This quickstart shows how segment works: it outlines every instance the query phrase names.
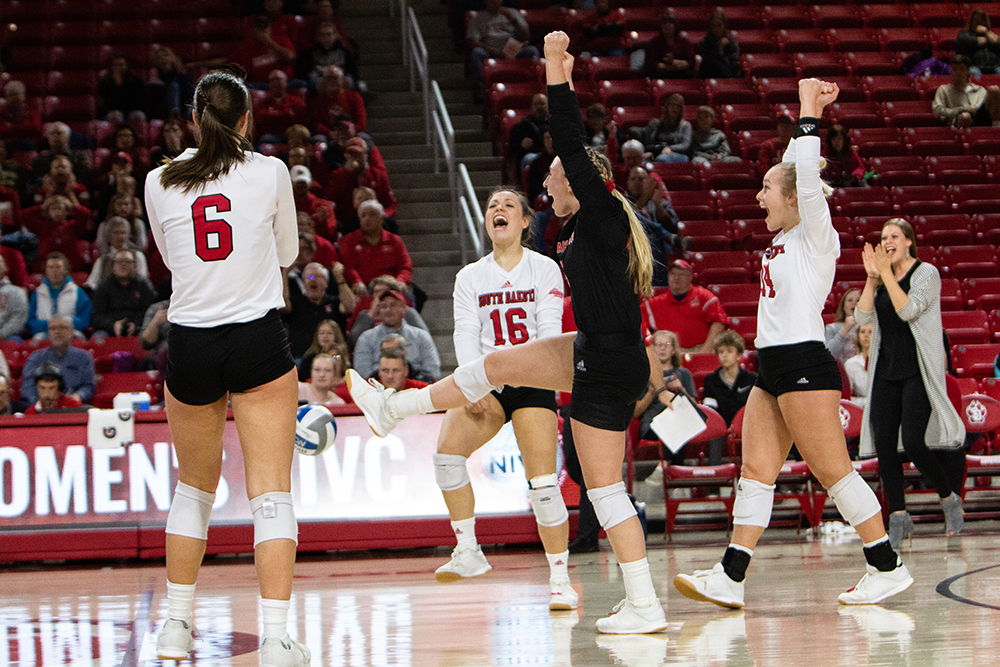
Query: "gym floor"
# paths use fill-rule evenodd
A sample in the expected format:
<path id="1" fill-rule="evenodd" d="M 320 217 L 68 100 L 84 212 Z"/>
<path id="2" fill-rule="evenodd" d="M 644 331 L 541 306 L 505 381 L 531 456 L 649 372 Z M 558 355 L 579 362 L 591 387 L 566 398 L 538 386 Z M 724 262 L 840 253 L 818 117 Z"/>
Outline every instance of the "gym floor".
<path id="1" fill-rule="evenodd" d="M 918 525 L 915 537 L 900 550 L 917 583 L 908 591 L 876 607 L 841 607 L 836 594 L 858 582 L 864 567 L 860 541 L 852 534 L 836 533 L 820 536 L 788 529 L 769 529 L 759 546 L 748 574 L 745 610 L 733 611 L 685 599 L 671 585 L 673 574 L 712 567 L 728 542 L 723 531 L 675 532 L 671 543 L 655 532 L 648 539 L 650 566 L 670 624 L 666 633 L 650 636 L 597 635 L 593 624 L 624 596 L 619 569 L 605 540 L 599 553 L 572 555 L 569 573 L 582 598 L 577 612 L 548 612 L 547 563 L 538 547 L 484 547 L 494 570 L 478 579 L 450 584 L 436 584 L 432 572 L 449 557 L 447 548 L 302 555 L 296 569 L 295 593 L 288 623 L 292 633 L 311 648 L 315 666 L 359 665 L 627 665 L 780 665 L 784 666 L 895 665 L 917 666 L 994 665 L 1000 652 L 1000 547 L 996 521 L 969 522 L 962 537 L 947 538 L 940 534 L 941 524 Z M 14 564 L 0 567 L 0 665 L 156 665 L 155 637 L 166 608 L 163 564 L 132 562 Z M 258 623 L 257 586 L 253 564 L 247 555 L 208 558 L 198 583 L 195 619 L 200 635 L 190 661 L 179 664 L 227 666 L 257 665 Z"/>

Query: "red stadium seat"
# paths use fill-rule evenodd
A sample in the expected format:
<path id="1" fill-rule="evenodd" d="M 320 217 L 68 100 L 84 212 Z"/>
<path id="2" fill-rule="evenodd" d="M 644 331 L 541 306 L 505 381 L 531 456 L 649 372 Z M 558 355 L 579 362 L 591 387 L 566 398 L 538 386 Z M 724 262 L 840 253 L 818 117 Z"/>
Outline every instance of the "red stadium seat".
<path id="1" fill-rule="evenodd" d="M 686 190 L 700 190 L 701 186 L 698 167 L 690 162 L 668 163 L 652 162 L 644 165 L 647 170 L 659 176 L 663 181 L 669 191 Z"/>
<path id="2" fill-rule="evenodd" d="M 722 251 L 731 249 L 729 233 L 729 225 L 725 220 L 711 219 L 686 219 L 678 213 L 682 220 L 679 224 L 679 234 L 691 237 L 691 249 L 696 252 L 713 251 Z M 672 194 L 671 200 L 675 199 Z"/>
<path id="3" fill-rule="evenodd" d="M 990 343 L 990 332 L 988 326 L 986 312 L 981 310 L 970 310 L 966 311 L 958 311 L 942 312 L 942 324 L 951 345 L 964 345 Z"/>
<path id="4" fill-rule="evenodd" d="M 716 284 L 749 282 L 752 277 L 750 266 L 751 256 L 749 252 L 743 251 L 720 251 L 716 252 L 696 252 L 692 259 L 694 277 L 699 284 Z"/>
<path id="5" fill-rule="evenodd" d="M 768 230 L 765 219 L 752 219 L 746 220 L 742 219 L 732 222 L 731 233 L 735 247 L 749 251 L 765 250 L 769 247 L 775 235 L 774 231 Z"/>
<path id="6" fill-rule="evenodd" d="M 15 80 L 19 81 L 25 85 L 26 92 L 26 96 L 30 98 L 43 98 L 49 94 L 49 77 L 45 71 L 21 71 L 9 77 L 9 80 Z M 2 80 L 4 86 L 8 79 L 6 75 Z M 91 88 L 88 92 L 90 92 L 95 88 Z"/>
<path id="7" fill-rule="evenodd" d="M 1000 278 L 969 278 L 962 281 L 962 295 L 965 301 L 965 307 L 970 310 L 992 311 L 1000 308 Z"/>
<path id="8" fill-rule="evenodd" d="M 927 176 L 924 161 L 920 156 L 891 156 L 871 158 L 869 163 L 872 170 L 878 173 L 877 183 L 887 187 L 909 185 L 927 185 Z"/>
<path id="9" fill-rule="evenodd" d="M 838 101 L 842 103 L 859 103 L 868 101 L 866 92 L 861 83 L 860 79 L 849 74 L 845 70 L 844 74 L 832 76 L 823 76 L 824 80 L 837 84 L 839 88 Z"/>
<path id="10" fill-rule="evenodd" d="M 965 129 L 962 133 L 963 142 L 965 143 L 968 153 L 983 156 L 1000 154 L 1000 128 L 988 127 L 971 127 Z"/>
<path id="11" fill-rule="evenodd" d="M 885 121 L 881 109 L 875 102 L 844 102 L 838 101 L 826 108 L 832 123 L 842 124 L 846 129 L 863 128 L 885 128 Z"/>
<path id="12" fill-rule="evenodd" d="M 865 215 L 863 216 L 892 215 L 892 209 L 889 197 L 889 190 L 885 187 L 876 186 L 868 188 L 836 188 L 831 202 L 838 215 L 853 217 Z"/>
<path id="13" fill-rule="evenodd" d="M 760 295 L 760 286 L 755 283 L 745 283 L 741 284 L 712 285 L 710 289 L 718 296 L 728 316 L 752 316 L 756 314 Z M 718 360 L 714 359 L 715 365 L 710 368 L 709 373 L 718 366 Z M 685 367 L 691 370 L 691 364 L 686 362 Z"/>
<path id="14" fill-rule="evenodd" d="M 43 118 L 46 122 L 55 121 L 71 122 L 76 121 L 90 121 L 96 116 L 96 98 L 92 95 L 58 96 L 53 95 L 45 98 Z"/>
<path id="15" fill-rule="evenodd" d="M 796 74 L 791 55 L 786 53 L 751 53 L 742 55 L 742 64 L 745 75 L 749 77 L 792 77 Z"/>
<path id="16" fill-rule="evenodd" d="M 952 351 L 953 366 L 957 377 L 961 378 L 968 377 L 984 378 L 993 376 L 994 361 L 1000 349 L 997 344 L 975 344 L 973 345 L 961 345 L 953 346 Z"/>
<path id="17" fill-rule="evenodd" d="M 873 51 L 867 52 L 856 51 L 845 53 L 843 57 L 844 63 L 852 74 L 859 77 L 872 76 L 894 76 L 899 74 L 901 70 L 899 57 L 894 53 L 886 51 Z"/>
<path id="18" fill-rule="evenodd" d="M 912 224 L 919 244 L 935 247 L 946 245 L 972 245 L 975 241 L 974 231 L 971 219 L 966 214 L 955 213 L 944 215 L 918 216 L 913 219 Z"/>
<path id="19" fill-rule="evenodd" d="M 705 90 L 709 104 L 718 108 L 726 104 L 752 104 L 761 102 L 760 96 L 750 79 L 742 78 L 735 79 L 710 79 L 705 82 Z"/>
<path id="20" fill-rule="evenodd" d="M 979 213 L 971 215 L 977 243 L 987 243 L 1000 246 L 1000 212 L 994 213 Z"/>
<path id="21" fill-rule="evenodd" d="M 948 127 L 908 127 L 903 130 L 903 138 L 912 153 L 921 157 L 938 156 L 961 156 L 965 150 L 962 141 L 962 135 L 958 130 Z M 932 166 L 929 162 L 927 165 L 928 175 L 931 171 Z"/>
<path id="22" fill-rule="evenodd" d="M 728 26 L 731 30 L 758 30 L 764 28 L 764 24 L 761 15 L 761 11 L 759 7 L 751 5 L 738 5 L 725 8 L 725 15 L 727 20 Z"/>
<path id="23" fill-rule="evenodd" d="M 913 23 L 911 18 L 907 12 L 897 5 L 893 4 L 866 4 L 861 7 L 861 13 L 867 26 L 874 28 L 901 28 L 912 27 Z"/>
<path id="24" fill-rule="evenodd" d="M 849 76 L 849 70 L 843 63 L 841 57 L 838 53 L 824 52 L 808 52 L 806 53 L 795 53 L 793 60 L 796 70 L 796 75 L 802 78 L 825 78 Z"/>
<path id="25" fill-rule="evenodd" d="M 944 186 L 936 185 L 927 185 L 925 186 L 895 186 L 891 188 L 893 207 L 894 212 L 898 215 L 906 216 L 925 215 L 942 215 L 952 212 L 952 208 L 948 201 L 948 191 Z"/>
<path id="26" fill-rule="evenodd" d="M 737 134 L 740 155 L 745 160 L 756 161 L 758 156 L 758 150 L 761 143 L 775 136 L 775 132 L 772 128 L 771 130 L 745 130 Z M 734 152 L 737 147 L 732 145 Z"/>
<path id="27" fill-rule="evenodd" d="M 962 28 L 965 24 L 965 18 L 959 14 L 958 4 L 954 3 L 940 2 L 942 3 L 913 4 L 909 6 L 911 17 L 915 26 L 927 28 L 938 27 Z"/>
<path id="28" fill-rule="evenodd" d="M 947 185 L 966 184 L 982 184 L 988 180 L 980 157 L 973 155 L 942 155 L 927 158 L 926 162 L 929 182 L 933 184 Z"/>
<path id="29" fill-rule="evenodd" d="M 875 216 L 860 216 L 852 219 L 852 234 L 854 234 L 856 241 L 856 247 L 861 248 L 865 242 L 874 245 L 880 242 L 881 238 L 881 231 L 884 224 L 887 220 L 896 216 L 890 215 L 879 215 Z"/>
<path id="30" fill-rule="evenodd" d="M 488 90 L 496 83 L 508 83 L 523 82 L 538 83 L 540 80 L 538 60 L 526 58 L 519 58 L 498 60 L 493 58 L 487 58 L 483 64 L 483 79 L 484 85 Z"/>
<path id="31" fill-rule="evenodd" d="M 98 379 L 96 393 L 92 400 L 94 407 L 108 409 L 112 407 L 114 398 L 118 393 L 141 392 L 148 392 L 152 403 L 157 403 L 162 400 L 163 392 L 163 377 L 158 371 L 149 371 L 147 372 L 125 373 L 111 373 L 100 375 Z"/>
<path id="32" fill-rule="evenodd" d="M 741 53 L 773 53 L 778 51 L 775 31 L 767 29 L 759 30 L 731 30 L 731 38 L 739 45 Z"/>
<path id="33" fill-rule="evenodd" d="M 963 309 L 962 294 L 960 283 L 957 279 L 951 278 L 943 278 L 941 281 L 941 296 L 940 298 L 942 311 L 954 311 Z"/>
<path id="34" fill-rule="evenodd" d="M 231 42 L 240 39 L 239 23 L 228 18 L 221 16 L 211 17 L 205 16 L 195 20 L 195 41 L 200 42 L 212 42 L 216 41 Z"/>
<path id="35" fill-rule="evenodd" d="M 939 249 L 937 257 L 940 271 L 943 276 L 961 279 L 970 278 L 985 278 L 998 276 L 998 263 L 997 247 L 986 244 L 954 246 L 945 246 Z"/>
<path id="36" fill-rule="evenodd" d="M 757 80 L 762 102 L 773 105 L 782 104 L 794 104 L 798 102 L 798 79 L 795 77 L 777 79 L 765 78 Z"/>
<path id="37" fill-rule="evenodd" d="M 715 193 L 703 190 L 696 191 L 684 191 L 672 192 L 670 196 L 671 202 L 680 219 L 684 221 L 707 220 L 714 220 L 718 218 Z"/>
<path id="38" fill-rule="evenodd" d="M 622 79 L 643 79 L 641 71 L 637 70 L 631 68 L 628 56 L 614 57 L 595 57 L 591 58 L 590 65 L 594 81 L 601 81 L 607 79 L 619 80 Z"/>
<path id="39" fill-rule="evenodd" d="M 915 27 L 884 27 L 877 30 L 884 50 L 894 52 L 907 51 L 905 52 L 919 51 L 929 46 L 929 40 L 925 28 Z"/>
<path id="40" fill-rule="evenodd" d="M 940 122 L 931 110 L 931 101 L 889 101 L 883 103 L 883 111 L 890 126 L 902 128 L 917 127 L 938 127 Z"/>
<path id="41" fill-rule="evenodd" d="M 940 86 L 950 84 L 951 80 L 951 75 L 932 75 L 928 76 L 920 76 L 916 78 L 914 82 L 922 100 L 923 99 L 933 100 L 937 90 Z"/>
<path id="42" fill-rule="evenodd" d="M 690 7 L 678 7 L 672 8 L 671 12 L 677 22 L 677 30 L 682 31 L 707 31 L 711 14 L 708 10 L 700 6 L 692 6 Z M 656 11 L 656 23 L 651 29 L 658 31 L 659 29 L 658 21 L 659 11 Z M 759 21 L 759 9 L 758 11 L 758 23 Z M 630 15 L 633 10 L 629 10 Z"/>
<path id="43" fill-rule="evenodd" d="M 736 105 L 728 104 L 721 107 L 721 117 L 726 134 L 736 134 L 744 130 L 773 130 L 775 125 L 772 108 L 768 105 L 761 103 L 754 104 L 742 104 Z"/>
<path id="44" fill-rule="evenodd" d="M 97 25 L 95 21 L 81 19 L 68 21 L 56 21 L 51 24 L 49 34 L 50 43 L 54 45 L 68 46 L 77 45 L 91 45 L 95 43 L 97 32 Z"/>
<path id="45" fill-rule="evenodd" d="M 97 49 L 92 45 L 74 45 L 72 46 L 52 46 L 49 51 L 49 68 L 59 70 L 98 70 L 98 63 Z"/>
<path id="46" fill-rule="evenodd" d="M 661 107 L 665 96 L 676 93 L 681 94 L 685 100 L 685 105 L 702 105 L 706 104 L 708 97 L 702 89 L 702 82 L 698 79 L 681 79 L 667 80 L 657 79 L 649 82 L 649 91 L 653 98 L 653 105 Z"/>
<path id="47" fill-rule="evenodd" d="M 92 95 L 97 89 L 97 73 L 92 71 L 81 71 L 65 72 L 52 70 L 48 72 L 47 81 L 48 95 Z"/>
<path id="48" fill-rule="evenodd" d="M 717 192 L 717 206 L 722 217 L 728 220 L 764 218 L 767 214 L 756 199 L 757 189 L 748 189 L 744 190 L 725 190 Z"/>
<path id="49" fill-rule="evenodd" d="M 626 130 L 631 127 L 637 126 L 642 127 L 648 124 L 649 121 L 660 116 L 661 109 L 650 106 L 628 107 L 617 106 L 612 111 L 612 117 L 619 129 Z"/>
<path id="50" fill-rule="evenodd" d="M 904 75 L 879 75 L 877 76 L 866 76 L 862 78 L 862 84 L 872 101 L 879 102 L 887 102 L 916 101 L 920 99 L 912 78 Z"/>
<path id="51" fill-rule="evenodd" d="M 755 349 L 755 341 L 757 330 L 757 318 L 754 314 L 753 316 L 730 317 L 732 329 L 743 337 L 746 345 L 746 349 L 751 350 Z"/>
<path id="52" fill-rule="evenodd" d="M 827 31 L 827 38 L 832 51 L 843 54 L 850 52 L 869 52 L 878 51 L 881 47 L 876 31 L 871 28 L 859 28 L 832 28 Z M 857 11 L 852 6 L 851 11 Z"/>
<path id="53" fill-rule="evenodd" d="M 753 163 L 744 161 L 734 162 L 718 162 L 699 164 L 702 187 L 718 190 L 726 190 L 753 189 L 760 186 L 760 178 Z"/>
<path id="54" fill-rule="evenodd" d="M 765 6 L 761 8 L 761 16 L 766 28 L 771 30 L 792 29 L 800 29 L 806 26 L 811 26 L 812 22 L 808 6 L 792 5 L 785 5 Z"/>
<path id="55" fill-rule="evenodd" d="M 974 185 L 954 185 L 948 188 L 948 193 L 954 207 L 960 212 L 972 215 L 980 213 L 995 213 L 998 209 L 998 194 L 996 185 L 972 184 Z"/>
<path id="56" fill-rule="evenodd" d="M 11 48 L 8 66 L 9 70 L 15 72 L 43 72 L 49 69 L 49 59 L 50 51 L 49 47 L 31 46 L 21 46 L 16 48 Z"/>
<path id="57" fill-rule="evenodd" d="M 864 19 L 856 7 L 843 5 L 812 6 L 811 13 L 815 27 L 828 30 L 833 29 L 859 29 L 864 27 Z"/>
<path id="58" fill-rule="evenodd" d="M 608 108 L 616 106 L 653 106 L 654 102 L 645 80 L 634 79 L 630 80 L 602 80 L 597 86 L 597 91 L 602 103 Z"/>
<path id="59" fill-rule="evenodd" d="M 866 159 L 874 157 L 897 156 L 907 155 L 906 144 L 902 141 L 900 131 L 896 128 L 880 128 L 856 128 L 849 131 L 853 146 L 857 147 L 859 156 Z"/>

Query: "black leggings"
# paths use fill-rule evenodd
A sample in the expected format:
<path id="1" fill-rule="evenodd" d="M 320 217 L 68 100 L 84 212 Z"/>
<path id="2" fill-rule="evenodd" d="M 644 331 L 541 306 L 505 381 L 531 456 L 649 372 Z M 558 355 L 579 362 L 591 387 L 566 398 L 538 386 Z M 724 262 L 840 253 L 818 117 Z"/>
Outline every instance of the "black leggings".
<path id="1" fill-rule="evenodd" d="M 885 380 L 875 376 L 869 400 L 869 418 L 879 463 L 879 471 L 888 500 L 890 513 L 906 510 L 904 495 L 905 485 L 901 459 L 897 450 L 900 431 L 904 450 L 909 459 L 933 486 L 942 499 L 954 492 L 959 492 L 964 470 L 964 452 L 960 449 L 938 455 L 930 450 L 925 441 L 925 433 L 931 414 L 931 406 L 921 376 L 917 374 L 905 380 Z"/>

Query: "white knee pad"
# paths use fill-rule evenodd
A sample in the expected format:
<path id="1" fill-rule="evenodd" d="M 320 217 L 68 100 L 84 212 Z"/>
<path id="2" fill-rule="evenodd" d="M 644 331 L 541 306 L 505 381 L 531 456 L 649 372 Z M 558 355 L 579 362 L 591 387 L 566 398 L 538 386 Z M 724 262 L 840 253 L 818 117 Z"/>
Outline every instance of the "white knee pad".
<path id="1" fill-rule="evenodd" d="M 265 541 L 280 539 L 287 539 L 297 543 L 297 526 L 291 494 L 286 492 L 267 492 L 250 500 L 254 526 L 254 547 Z"/>
<path id="2" fill-rule="evenodd" d="M 747 525 L 765 528 L 769 525 L 775 489 L 775 485 L 767 485 L 751 479 L 741 477 L 738 483 L 733 513 L 733 525 Z"/>
<path id="3" fill-rule="evenodd" d="M 166 533 L 203 540 L 207 539 L 210 517 L 216 494 L 204 491 L 178 481 L 175 489 L 166 524 Z"/>
<path id="4" fill-rule="evenodd" d="M 853 470 L 829 488 L 829 495 L 834 499 L 836 506 L 842 517 L 855 527 L 881 512 L 881 507 L 876 496 L 869 486 L 856 471 Z"/>
<path id="5" fill-rule="evenodd" d="M 558 484 L 558 475 L 554 473 L 536 477 L 529 480 L 529 495 L 537 524 L 544 527 L 551 527 L 563 524 L 568 518 L 568 512 Z"/>
<path id="6" fill-rule="evenodd" d="M 491 384 L 488 380 L 485 369 L 486 354 L 473 361 L 459 366 L 455 371 L 453 376 L 458 387 L 470 402 L 477 402 L 494 390 L 501 388 Z"/>
<path id="7" fill-rule="evenodd" d="M 467 458 L 459 455 L 451 455 L 436 453 L 432 455 L 436 481 L 441 491 L 453 491 L 463 487 L 471 482 L 466 466 Z"/>
<path id="8" fill-rule="evenodd" d="M 627 520 L 636 515 L 636 511 L 626 492 L 624 482 L 620 482 L 608 486 L 595 489 L 589 489 L 587 493 L 601 526 L 606 530 L 611 528 Z"/>

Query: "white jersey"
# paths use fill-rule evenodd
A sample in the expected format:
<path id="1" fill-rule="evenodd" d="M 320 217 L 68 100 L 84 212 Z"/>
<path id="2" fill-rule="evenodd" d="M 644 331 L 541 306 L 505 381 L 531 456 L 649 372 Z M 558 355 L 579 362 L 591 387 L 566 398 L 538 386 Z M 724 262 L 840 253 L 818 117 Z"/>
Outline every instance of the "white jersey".
<path id="1" fill-rule="evenodd" d="M 798 206 L 801 222 L 788 232 L 781 231 L 773 239 L 762 260 L 760 279 L 761 295 L 758 306 L 757 334 L 755 344 L 757 348 L 813 341 L 825 342 L 825 330 L 822 313 L 826 299 L 832 288 L 837 260 L 840 255 L 839 236 L 833 227 L 828 204 L 823 194 L 819 166 L 821 140 L 814 136 L 804 136 L 791 140 L 782 161 L 796 163 Z"/>
<path id="2" fill-rule="evenodd" d="M 233 167 L 228 174 L 185 193 L 178 186 L 165 190 L 160 183 L 161 167 L 151 171 L 146 180 L 145 199 L 152 233 L 165 264 L 172 274 L 172 293 L 167 320 L 176 324 L 198 327 L 210 327 L 259 319 L 271 309 L 283 307 L 281 267 L 290 266 L 298 254 L 296 213 L 288 168 L 278 159 L 248 152 L 246 161 Z M 188 159 L 196 153 L 195 149 L 188 149 L 176 159 Z"/>
<path id="3" fill-rule="evenodd" d="M 554 261 L 538 253 L 524 249 L 521 261 L 508 273 L 496 263 L 492 253 L 461 269 L 456 277 L 454 292 L 454 342 L 458 364 L 468 363 L 491 351 L 536 339 L 554 336 L 562 332 L 564 285 L 559 267 Z"/>

